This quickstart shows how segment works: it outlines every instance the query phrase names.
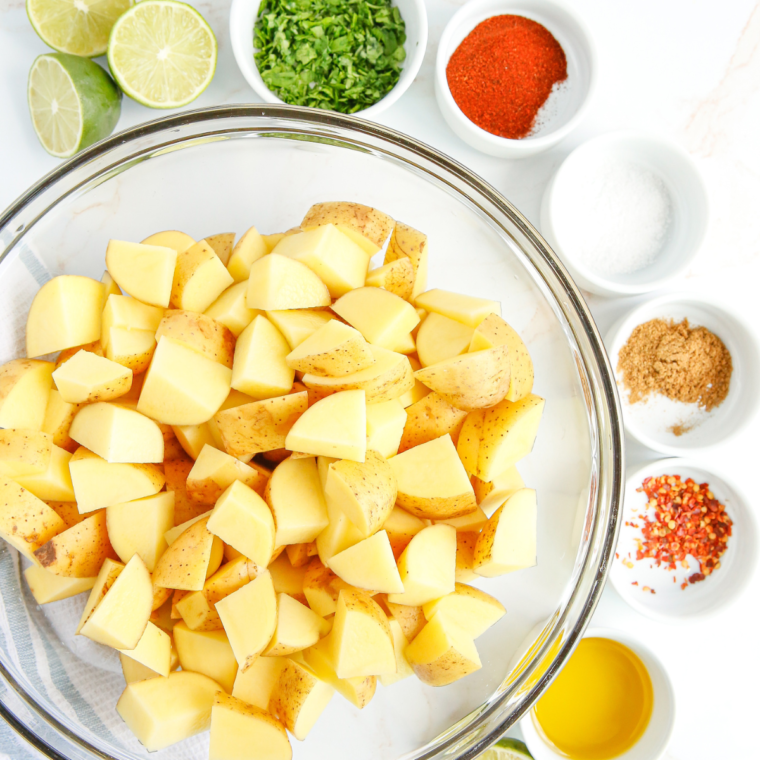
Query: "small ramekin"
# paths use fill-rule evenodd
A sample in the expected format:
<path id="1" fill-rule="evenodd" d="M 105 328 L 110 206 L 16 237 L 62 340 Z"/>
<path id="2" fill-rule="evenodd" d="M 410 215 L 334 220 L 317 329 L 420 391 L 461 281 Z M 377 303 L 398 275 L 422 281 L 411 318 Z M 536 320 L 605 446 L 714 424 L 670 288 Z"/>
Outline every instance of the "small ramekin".
<path id="1" fill-rule="evenodd" d="M 559 0 L 471 0 L 457 11 L 444 29 L 438 48 L 435 71 L 435 94 L 441 113 L 451 129 L 464 141 L 481 152 L 501 158 L 521 158 L 537 154 L 554 146 L 570 133 L 584 117 L 596 88 L 598 63 L 596 48 L 591 34 L 582 18 L 567 4 Z M 510 139 L 498 136 L 480 128 L 467 118 L 456 103 L 448 86 L 446 70 L 450 58 L 465 37 L 480 23 L 491 17 L 506 14 L 520 15 L 538 22 L 549 30 L 565 51 L 568 69 L 568 80 L 557 106 L 557 112 L 542 125 L 535 134 L 521 139 Z"/>
<path id="2" fill-rule="evenodd" d="M 354 114 L 363 118 L 372 119 L 395 103 L 410 86 L 418 73 L 424 57 L 428 36 L 428 23 L 424 0 L 393 0 L 392 4 L 398 7 L 405 24 L 407 38 L 405 43 L 406 57 L 401 75 L 395 87 L 381 100 L 369 107 Z M 266 103 L 280 104 L 284 102 L 265 85 L 254 61 L 253 31 L 261 0 L 233 0 L 230 11 L 230 35 L 234 57 L 241 72 L 260 99 Z"/>
<path id="3" fill-rule="evenodd" d="M 580 287 L 603 296 L 630 295 L 644 293 L 665 287 L 685 272 L 700 248 L 708 230 L 709 204 L 706 185 L 696 164 L 689 154 L 674 142 L 655 135 L 632 131 L 620 131 L 602 135 L 586 142 L 573 151 L 560 166 L 544 192 L 540 215 L 541 232 L 560 257 Z M 568 239 L 568 231 L 575 222 L 567 200 L 576 192 L 579 179 L 596 162 L 612 156 L 632 160 L 651 170 L 662 179 L 672 199 L 671 230 L 661 252 L 653 264 L 633 273 L 610 276 L 601 274 L 588 266 Z"/>
<path id="4" fill-rule="evenodd" d="M 676 710 L 674 689 L 670 678 L 662 662 L 651 649 L 625 632 L 604 628 L 589 628 L 583 638 L 604 638 L 619 642 L 630 649 L 641 659 L 649 674 L 652 683 L 654 700 L 651 718 L 645 732 L 634 746 L 620 756 L 620 760 L 659 760 L 666 751 L 675 724 Z M 568 760 L 565 756 L 549 745 L 541 735 L 535 724 L 534 710 L 532 710 L 520 721 L 520 727 L 529 750 L 536 760 Z"/>

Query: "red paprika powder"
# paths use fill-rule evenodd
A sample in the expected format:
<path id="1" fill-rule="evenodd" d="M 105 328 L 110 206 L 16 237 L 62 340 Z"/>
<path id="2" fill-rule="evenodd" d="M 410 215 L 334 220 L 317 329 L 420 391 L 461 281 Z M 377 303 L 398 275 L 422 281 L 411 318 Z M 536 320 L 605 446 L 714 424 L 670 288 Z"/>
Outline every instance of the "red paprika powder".
<path id="1" fill-rule="evenodd" d="M 550 95 L 554 85 L 567 79 L 567 61 L 563 49 L 549 31 L 539 23 L 517 15 L 500 15 L 488 19 L 479 24 L 462 42 L 451 57 L 447 66 L 447 81 L 454 100 L 465 115 L 478 126 L 487 131 L 506 138 L 517 139 L 527 136 L 534 127 L 537 114 Z"/>

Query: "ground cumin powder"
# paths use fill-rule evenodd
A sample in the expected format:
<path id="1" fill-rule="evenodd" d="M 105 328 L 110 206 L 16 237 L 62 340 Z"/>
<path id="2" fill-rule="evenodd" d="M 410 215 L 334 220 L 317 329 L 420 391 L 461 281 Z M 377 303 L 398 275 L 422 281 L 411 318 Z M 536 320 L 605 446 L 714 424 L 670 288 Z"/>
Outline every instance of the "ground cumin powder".
<path id="1" fill-rule="evenodd" d="M 731 355 L 718 337 L 704 327 L 691 328 L 687 319 L 677 323 L 660 319 L 654 319 L 636 327 L 620 352 L 617 370 L 622 373 L 624 387 L 629 391 L 629 402 L 635 403 L 645 399 L 652 393 L 659 393 L 673 400 L 697 404 L 708 412 L 723 402 L 728 393 L 732 369 Z"/>

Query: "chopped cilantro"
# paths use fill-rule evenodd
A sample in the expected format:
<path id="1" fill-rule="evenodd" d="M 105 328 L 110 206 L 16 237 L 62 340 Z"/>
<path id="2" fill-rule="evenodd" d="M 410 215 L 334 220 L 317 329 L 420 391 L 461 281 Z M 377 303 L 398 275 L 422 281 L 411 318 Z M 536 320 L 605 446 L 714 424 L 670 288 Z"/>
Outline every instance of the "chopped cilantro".
<path id="1" fill-rule="evenodd" d="M 254 28 L 255 62 L 266 86 L 287 103 L 352 114 L 368 107 L 383 98 L 398 82 L 405 57 L 405 24 L 398 10 L 386 0 L 263 0 Z"/>

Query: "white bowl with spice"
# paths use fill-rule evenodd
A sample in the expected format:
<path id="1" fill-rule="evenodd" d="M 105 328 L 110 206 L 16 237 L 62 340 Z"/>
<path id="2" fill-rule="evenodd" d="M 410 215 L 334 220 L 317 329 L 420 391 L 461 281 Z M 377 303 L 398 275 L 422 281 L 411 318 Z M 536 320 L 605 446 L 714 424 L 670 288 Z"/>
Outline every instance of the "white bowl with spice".
<path id="1" fill-rule="evenodd" d="M 704 453 L 724 444 L 753 421 L 760 401 L 760 354 L 757 338 L 730 308 L 707 297 L 684 293 L 672 293 L 647 301 L 619 319 L 608 332 L 605 343 L 617 380 L 626 432 L 650 449 L 674 456 Z"/>
<path id="2" fill-rule="evenodd" d="M 604 296 L 629 295 L 649 292 L 666 286 L 685 273 L 708 233 L 709 203 L 706 185 L 694 160 L 676 143 L 655 135 L 632 131 L 621 131 L 602 135 L 586 142 L 571 153 L 561 165 L 545 190 L 540 213 L 541 232 L 563 261 L 580 287 Z"/>
<path id="3" fill-rule="evenodd" d="M 756 568 L 758 552 L 758 523 L 752 507 L 734 483 L 723 473 L 688 458 L 667 458 L 629 469 L 626 485 L 623 521 L 610 577 L 615 589 L 628 604 L 640 613 L 661 622 L 690 622 L 711 616 L 736 601 L 748 585 Z"/>
<path id="4" fill-rule="evenodd" d="M 435 72 L 435 93 L 440 110 L 449 126 L 460 138 L 479 151 L 501 158 L 522 158 L 547 150 L 567 136 L 580 122 L 587 111 L 596 87 L 598 65 L 595 44 L 586 24 L 571 6 L 559 0 L 471 0 L 457 11 L 444 29 L 437 52 Z M 514 22 L 504 21 L 505 16 L 511 16 Z"/>
<path id="5" fill-rule="evenodd" d="M 397 8 L 404 23 L 406 38 L 403 47 L 406 55 L 398 80 L 390 91 L 371 105 L 353 112 L 365 118 L 373 118 L 396 102 L 411 85 L 420 69 L 427 44 L 428 34 L 428 22 L 424 0 L 391 0 L 391 5 Z M 282 99 L 265 84 L 255 61 L 254 36 L 254 28 L 262 4 L 260 0 L 233 0 L 230 10 L 229 30 L 234 57 L 241 72 L 262 102 L 278 104 L 287 102 Z M 312 53 L 304 47 L 304 56 L 308 57 Z"/>

